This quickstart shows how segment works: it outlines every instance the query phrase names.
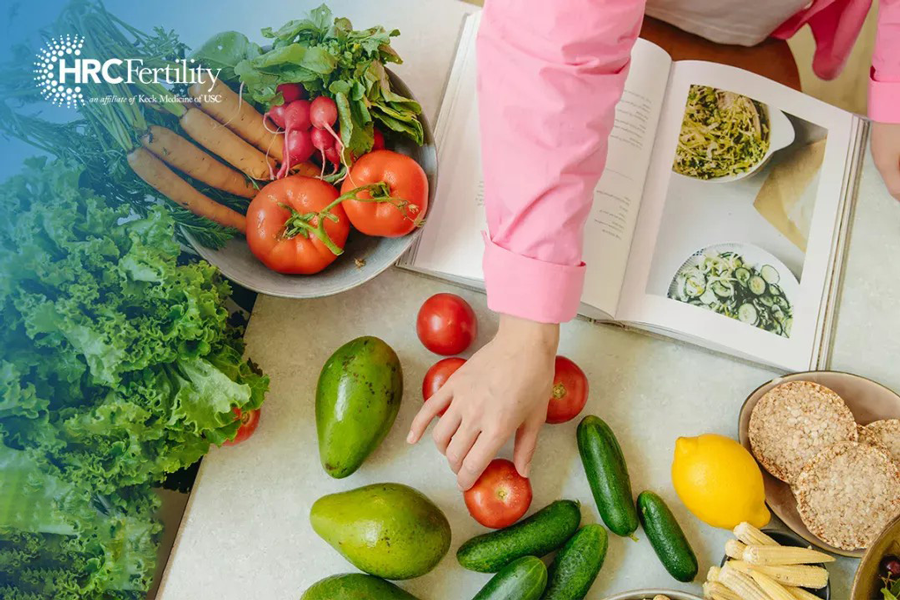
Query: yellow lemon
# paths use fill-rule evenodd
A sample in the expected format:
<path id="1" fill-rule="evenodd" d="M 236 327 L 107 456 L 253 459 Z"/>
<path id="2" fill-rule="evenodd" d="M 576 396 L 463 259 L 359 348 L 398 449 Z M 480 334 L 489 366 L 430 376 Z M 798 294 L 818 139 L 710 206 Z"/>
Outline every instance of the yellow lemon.
<path id="1" fill-rule="evenodd" d="M 672 481 L 677 494 L 685 505 L 697 518 L 714 527 L 730 529 L 744 521 L 761 528 L 769 522 L 771 516 L 765 505 L 765 495 L 762 473 L 752 455 L 735 440 L 717 434 L 706 434 L 698 437 L 677 439 L 672 468 Z"/>

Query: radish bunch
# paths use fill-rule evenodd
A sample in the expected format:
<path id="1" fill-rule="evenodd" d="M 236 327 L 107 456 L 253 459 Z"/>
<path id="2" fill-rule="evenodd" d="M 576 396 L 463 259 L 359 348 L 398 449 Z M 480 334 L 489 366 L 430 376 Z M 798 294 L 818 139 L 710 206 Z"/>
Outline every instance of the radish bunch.
<path id="1" fill-rule="evenodd" d="M 289 174 L 292 166 L 307 161 L 318 151 L 322 159 L 322 174 L 327 160 L 335 165 L 342 164 L 341 156 L 343 148 L 340 138 L 334 129 L 338 116 L 336 104 L 333 100 L 322 95 L 311 101 L 307 100 L 304 88 L 299 84 L 282 84 L 277 87 L 285 101 L 282 105 L 274 106 L 264 115 L 278 127 L 284 130 L 284 160 L 276 177 L 283 178 Z"/>

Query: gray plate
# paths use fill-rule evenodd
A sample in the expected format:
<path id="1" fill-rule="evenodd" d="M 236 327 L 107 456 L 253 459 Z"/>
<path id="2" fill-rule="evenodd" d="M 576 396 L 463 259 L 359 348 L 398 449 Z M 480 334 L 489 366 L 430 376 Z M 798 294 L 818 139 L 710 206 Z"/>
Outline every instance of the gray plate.
<path id="1" fill-rule="evenodd" d="M 314 275 L 283 275 L 270 270 L 255 258 L 242 237 L 234 238 L 221 250 L 213 250 L 203 246 L 188 234 L 186 236 L 202 258 L 219 268 L 226 277 L 247 288 L 268 295 L 291 298 L 318 298 L 340 293 L 356 287 L 370 280 L 395 263 L 420 234 L 420 229 L 402 238 L 380 238 L 365 236 L 352 229 L 343 254 L 323 271 Z M 427 175 L 429 186 L 429 209 L 433 205 L 437 183 L 437 158 L 432 129 L 424 115 L 420 115 L 425 134 L 424 146 L 418 147 L 408 138 L 392 134 L 386 136 L 386 145 L 389 149 L 410 156 L 420 164 Z M 413 99 L 413 94 L 397 75 L 390 73 L 392 86 L 400 94 Z"/>
<path id="2" fill-rule="evenodd" d="M 673 600 L 702 600 L 701 596 L 679 591 L 653 588 L 649 589 L 635 590 L 618 594 L 606 598 L 603 600 L 651 600 L 657 595 L 664 595 Z"/>

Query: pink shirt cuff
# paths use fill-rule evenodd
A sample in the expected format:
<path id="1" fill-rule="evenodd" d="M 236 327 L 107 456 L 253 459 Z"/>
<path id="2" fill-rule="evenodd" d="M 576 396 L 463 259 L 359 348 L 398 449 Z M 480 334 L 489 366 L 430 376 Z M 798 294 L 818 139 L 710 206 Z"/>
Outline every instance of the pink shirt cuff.
<path id="1" fill-rule="evenodd" d="M 546 262 L 516 254 L 497 245 L 484 232 L 485 248 L 483 268 L 489 308 L 496 312 L 544 323 L 561 323 L 571 320 L 577 315 L 585 277 L 585 265 L 570 266 Z"/>
<path id="2" fill-rule="evenodd" d="M 900 81 L 879 81 L 872 77 L 870 79 L 868 101 L 868 117 L 874 121 L 886 123 L 900 123 Z"/>

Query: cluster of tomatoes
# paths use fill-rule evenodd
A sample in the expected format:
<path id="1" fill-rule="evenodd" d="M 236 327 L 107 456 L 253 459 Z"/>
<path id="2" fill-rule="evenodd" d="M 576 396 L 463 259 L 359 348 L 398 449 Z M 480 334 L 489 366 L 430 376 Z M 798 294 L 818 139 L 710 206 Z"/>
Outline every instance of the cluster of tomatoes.
<path id="1" fill-rule="evenodd" d="M 530 506 L 533 494 L 530 480 L 521 476 L 512 462 L 504 459 L 494 459 L 473 487 L 464 493 L 465 503 L 472 517 L 483 526 L 496 529 L 508 527 L 524 516 Z M 477 318 L 470 305 L 462 298 L 454 294 L 440 293 L 429 298 L 422 305 L 417 316 L 416 328 L 418 337 L 425 347 L 434 353 L 447 356 L 462 353 L 470 347 L 477 335 Z M 557 356 L 552 392 L 546 420 L 550 424 L 558 424 L 572 420 L 582 411 L 586 403 L 589 389 L 586 375 L 574 362 L 564 356 Z M 422 386 L 422 394 L 425 401 L 435 394 L 467 360 L 452 356 L 438 361 L 426 372 Z"/>

